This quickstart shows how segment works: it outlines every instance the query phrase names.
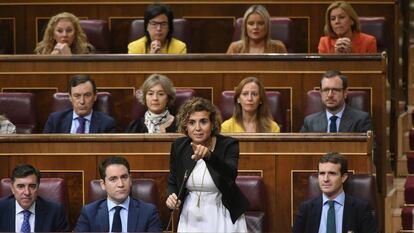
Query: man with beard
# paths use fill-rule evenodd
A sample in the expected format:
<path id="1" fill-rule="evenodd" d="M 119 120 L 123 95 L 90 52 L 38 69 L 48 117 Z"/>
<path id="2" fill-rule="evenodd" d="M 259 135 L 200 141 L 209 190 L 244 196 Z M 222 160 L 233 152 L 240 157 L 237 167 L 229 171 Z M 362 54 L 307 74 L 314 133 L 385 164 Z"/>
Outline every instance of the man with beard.
<path id="1" fill-rule="evenodd" d="M 346 132 L 362 132 L 364 133 L 372 129 L 372 125 L 370 115 L 366 112 L 354 109 L 347 105 L 345 102 L 347 96 L 348 80 L 346 76 L 341 74 L 339 71 L 331 70 L 333 71 L 328 71 L 322 76 L 320 89 L 322 102 L 325 108 L 323 111 L 312 114 L 306 117 L 300 132 L 325 132 L 329 133 Z"/>

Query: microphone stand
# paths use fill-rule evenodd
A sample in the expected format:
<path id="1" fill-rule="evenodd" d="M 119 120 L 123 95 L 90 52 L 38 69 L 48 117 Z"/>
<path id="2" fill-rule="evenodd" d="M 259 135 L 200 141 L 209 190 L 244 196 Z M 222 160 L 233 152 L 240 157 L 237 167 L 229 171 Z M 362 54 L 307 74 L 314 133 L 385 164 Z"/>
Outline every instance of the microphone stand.
<path id="1" fill-rule="evenodd" d="M 183 181 L 180 188 L 179 193 L 177 197 L 177 201 L 175 207 L 174 205 L 174 209 L 170 210 L 171 213 L 168 224 L 165 231 L 168 232 L 168 228 L 169 229 L 172 222 L 174 212 L 177 207 L 178 203 L 178 199 L 179 200 L 182 194 L 183 190 L 188 178 L 188 170 L 185 170 Z M 173 232 L 173 229 L 170 231 Z"/>

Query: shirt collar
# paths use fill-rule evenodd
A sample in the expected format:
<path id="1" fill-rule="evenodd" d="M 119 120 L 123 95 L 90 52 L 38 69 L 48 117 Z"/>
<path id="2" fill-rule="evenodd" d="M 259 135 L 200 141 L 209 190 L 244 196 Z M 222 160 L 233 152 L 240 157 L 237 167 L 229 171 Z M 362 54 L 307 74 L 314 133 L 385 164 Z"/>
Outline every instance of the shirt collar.
<path id="1" fill-rule="evenodd" d="M 16 214 L 20 214 L 21 212 L 25 210 L 26 209 L 23 209 L 17 201 L 16 199 L 15 203 L 16 209 Z M 35 215 L 35 212 L 36 200 L 28 210 L 29 212 L 30 210 L 31 214 Z"/>
<path id="2" fill-rule="evenodd" d="M 128 209 L 130 201 L 130 197 L 128 196 L 126 200 L 122 203 L 118 205 L 119 204 L 114 203 L 111 199 L 107 198 L 107 201 L 108 211 L 111 211 L 114 207 L 119 206 L 121 206 L 128 211 Z"/>
<path id="3" fill-rule="evenodd" d="M 340 206 L 344 206 L 345 196 L 345 192 L 343 191 L 334 199 L 332 199 L 336 202 L 335 203 L 342 205 Z M 327 205 L 327 201 L 331 200 L 324 194 L 322 196 L 324 206 L 326 203 Z"/>
<path id="4" fill-rule="evenodd" d="M 337 113 L 334 115 L 337 116 L 340 120 L 342 117 L 343 113 L 345 109 L 346 104 L 344 104 L 341 110 Z M 327 109 L 326 112 L 327 120 L 329 121 L 331 116 L 333 116 L 333 114 L 328 111 Z"/>
<path id="5" fill-rule="evenodd" d="M 92 116 L 93 110 L 90 112 L 91 113 L 83 117 L 84 118 L 88 120 L 90 122 L 91 122 L 91 118 Z M 73 111 L 73 120 L 74 120 L 76 119 L 80 116 L 74 112 L 76 111 Z"/>

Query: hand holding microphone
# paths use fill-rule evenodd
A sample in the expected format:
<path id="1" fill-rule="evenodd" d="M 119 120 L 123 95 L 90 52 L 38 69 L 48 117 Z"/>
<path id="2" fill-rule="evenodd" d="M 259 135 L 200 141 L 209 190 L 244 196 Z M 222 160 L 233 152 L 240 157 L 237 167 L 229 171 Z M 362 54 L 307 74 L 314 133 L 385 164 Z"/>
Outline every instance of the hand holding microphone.
<path id="1" fill-rule="evenodd" d="M 179 208 L 181 204 L 181 201 L 180 201 L 175 193 L 173 193 L 169 195 L 166 201 L 167 208 L 168 207 L 170 210 L 174 210 Z"/>

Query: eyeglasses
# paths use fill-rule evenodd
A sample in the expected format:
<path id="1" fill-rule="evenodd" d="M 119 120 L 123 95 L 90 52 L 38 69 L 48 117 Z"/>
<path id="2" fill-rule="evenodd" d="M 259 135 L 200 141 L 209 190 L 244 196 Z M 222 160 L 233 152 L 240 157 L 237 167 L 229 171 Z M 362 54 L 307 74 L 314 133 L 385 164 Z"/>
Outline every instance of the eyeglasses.
<path id="1" fill-rule="evenodd" d="M 152 28 L 158 28 L 159 25 L 161 28 L 167 28 L 168 26 L 168 22 L 161 22 L 153 21 L 149 21 L 149 26 Z"/>
<path id="2" fill-rule="evenodd" d="M 334 94 L 340 93 L 343 89 L 344 88 L 325 88 L 321 90 L 322 93 L 327 94 L 331 92 Z"/>

